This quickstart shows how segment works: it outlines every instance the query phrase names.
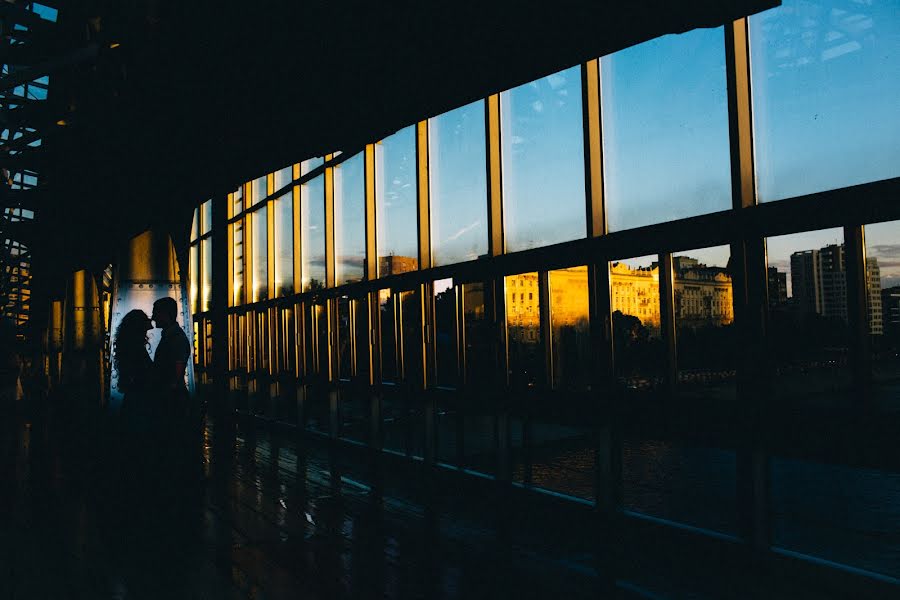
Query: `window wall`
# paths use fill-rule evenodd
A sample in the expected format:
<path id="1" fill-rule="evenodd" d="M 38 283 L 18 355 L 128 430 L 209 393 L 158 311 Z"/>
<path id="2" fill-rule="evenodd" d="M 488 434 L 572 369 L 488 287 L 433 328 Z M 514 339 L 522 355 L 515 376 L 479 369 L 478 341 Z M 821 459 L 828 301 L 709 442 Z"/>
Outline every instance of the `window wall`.
<path id="1" fill-rule="evenodd" d="M 900 576 L 896 563 L 878 559 L 900 549 L 888 539 L 877 553 L 864 548 L 864 539 L 896 536 L 898 495 L 893 420 L 898 412 L 895 329 L 900 330 L 900 274 L 894 272 L 900 218 L 896 111 L 897 25 L 890 2 L 785 1 L 781 6 L 729 25 L 667 36 L 563 70 L 407 127 L 362 147 L 309 160 L 246 183 L 229 196 L 228 244 L 213 244 L 200 209 L 191 246 L 191 302 L 202 312 L 219 300 L 205 293 L 207 254 L 229 251 L 231 376 L 247 383 L 278 375 L 293 386 L 280 417 L 309 430 L 425 463 L 504 482 L 526 494 L 549 494 L 560 501 L 595 505 L 599 511 L 743 539 L 774 553 L 808 555 L 883 574 Z M 832 477 L 843 487 L 821 492 L 827 511 L 802 495 L 803 482 Z M 272 308 L 291 310 L 290 335 L 268 333 Z M 848 520 L 830 516 L 836 507 L 847 507 Z"/>

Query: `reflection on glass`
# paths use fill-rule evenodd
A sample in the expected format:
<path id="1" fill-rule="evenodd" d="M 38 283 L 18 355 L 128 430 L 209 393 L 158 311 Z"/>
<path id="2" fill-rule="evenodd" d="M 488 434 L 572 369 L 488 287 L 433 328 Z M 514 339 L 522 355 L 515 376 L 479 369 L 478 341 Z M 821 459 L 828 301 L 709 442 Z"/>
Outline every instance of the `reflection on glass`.
<path id="1" fill-rule="evenodd" d="M 486 150 L 484 101 L 480 100 L 429 120 L 429 164 L 432 255 L 434 266 L 449 264 L 475 259 L 487 253 L 487 215 Z"/>
<path id="2" fill-rule="evenodd" d="M 244 254 L 243 231 L 243 220 L 238 220 L 231 225 L 233 242 L 233 260 L 232 271 L 233 275 L 232 284 L 232 305 L 237 306 L 242 304 L 246 301 L 243 282 L 244 282 Z"/>
<path id="3" fill-rule="evenodd" d="M 350 300 L 346 297 L 341 297 L 337 299 L 338 351 L 338 367 L 339 377 L 343 379 L 350 379 L 353 375 L 353 362 L 352 341 L 351 337 L 352 327 L 350 308 Z"/>
<path id="4" fill-rule="evenodd" d="M 900 95 L 900 21 L 896 2 L 848 2 L 844 0 L 785 0 L 781 6 L 750 17 L 751 68 L 757 184 L 760 200 L 768 201 L 900 176 L 900 121 L 897 117 L 897 99 Z"/>
<path id="5" fill-rule="evenodd" d="M 232 216 L 237 216 L 243 209 L 243 204 L 244 186 L 240 185 L 231 196 L 232 202 Z"/>
<path id="6" fill-rule="evenodd" d="M 356 374 L 367 382 L 370 370 L 369 309 L 368 298 L 364 297 L 353 300 L 355 345 L 354 349 L 356 356 Z"/>
<path id="7" fill-rule="evenodd" d="M 320 175 L 301 186 L 301 233 L 302 255 L 302 287 L 303 291 L 323 289 L 326 280 L 325 245 L 325 217 L 324 176 Z"/>
<path id="8" fill-rule="evenodd" d="M 622 453 L 623 507 L 629 510 L 714 531 L 737 534 L 737 508 L 736 453 L 732 450 L 702 447 L 693 447 L 665 440 L 628 438 L 623 441 Z"/>
<path id="9" fill-rule="evenodd" d="M 294 281 L 293 240 L 293 191 L 289 191 L 274 201 L 274 211 L 275 215 L 274 232 L 275 237 L 274 241 L 275 253 L 274 270 L 276 293 L 278 297 L 292 294 Z"/>
<path id="10" fill-rule="evenodd" d="M 872 356 L 876 403 L 883 411 L 900 412 L 900 336 L 900 263 L 896 260 L 900 253 L 900 221 L 865 225 L 866 258 L 867 310 Z"/>
<path id="11" fill-rule="evenodd" d="M 397 380 L 398 376 L 397 353 L 397 346 L 396 342 L 397 332 L 395 325 L 395 298 L 390 289 L 381 289 L 379 293 L 379 301 L 381 336 L 381 357 L 382 381 L 393 382 Z"/>
<path id="12" fill-rule="evenodd" d="M 268 195 L 267 182 L 267 176 L 265 175 L 255 179 L 250 182 L 250 206 L 254 206 L 261 201 Z"/>
<path id="13" fill-rule="evenodd" d="M 202 204 L 200 210 L 200 234 L 202 235 L 210 232 L 212 227 L 212 200 L 208 200 Z"/>
<path id="14" fill-rule="evenodd" d="M 198 235 L 199 221 L 198 223 L 199 215 L 199 211 L 196 207 L 193 212 L 192 224 L 191 228 L 190 241 L 194 241 L 197 239 Z"/>
<path id="15" fill-rule="evenodd" d="M 728 209 L 731 205 L 730 158 L 723 29 L 696 29 L 685 34 L 664 36 L 601 58 L 604 181 L 608 223 L 611 230 L 620 230 Z"/>
<path id="16" fill-rule="evenodd" d="M 734 311 L 732 277 L 729 269 L 730 249 L 726 246 L 682 252 L 673 256 L 674 307 L 677 347 L 678 382 L 681 392 L 724 400 L 734 400 L 736 391 L 735 382 L 738 350 L 733 327 Z"/>
<path id="17" fill-rule="evenodd" d="M 420 390 L 423 386 L 424 353 L 423 334 L 423 317 L 421 293 L 417 290 L 405 291 L 400 294 L 401 309 L 402 371 L 404 380 L 409 390 Z M 406 413 L 409 438 L 409 452 L 412 456 L 423 457 L 425 442 L 425 424 L 423 400 L 421 394 L 409 394 L 406 399 Z"/>
<path id="18" fill-rule="evenodd" d="M 495 412 L 488 391 L 497 367 L 493 352 L 496 342 L 487 308 L 490 304 L 490 283 L 465 283 L 462 288 L 465 377 L 466 391 L 459 397 L 463 418 L 463 444 L 464 466 L 474 471 L 486 474 L 496 473 L 497 439 Z"/>
<path id="19" fill-rule="evenodd" d="M 663 383 L 665 356 L 665 348 L 661 338 L 660 321 L 659 265 L 655 255 L 610 263 L 610 280 L 615 373 L 618 382 L 628 391 L 645 391 L 655 389 Z"/>
<path id="20" fill-rule="evenodd" d="M 250 215 L 251 220 L 252 248 L 252 266 L 251 275 L 252 301 L 254 302 L 268 298 L 268 245 L 267 212 L 268 207 L 264 206 Z"/>
<path id="21" fill-rule="evenodd" d="M 512 252 L 581 238 L 586 236 L 582 109 L 580 67 L 572 67 L 501 94 L 501 144 L 503 179 L 503 212 L 507 251 Z M 546 211 L 551 204 L 554 210 Z"/>
<path id="22" fill-rule="evenodd" d="M 854 466 L 817 463 L 812 461 L 776 457 L 771 460 L 773 543 L 779 547 L 893 577 L 900 577 L 900 563 L 897 559 L 897 541 L 900 530 L 897 508 L 900 504 L 900 473 Z"/>
<path id="23" fill-rule="evenodd" d="M 376 240 L 379 277 L 418 269 L 416 155 L 415 126 L 409 126 L 375 145 Z"/>
<path id="24" fill-rule="evenodd" d="M 366 254 L 365 223 L 365 163 L 364 154 L 362 151 L 334 168 L 334 193 L 335 251 L 336 285 L 363 280 Z"/>
<path id="25" fill-rule="evenodd" d="M 274 191 L 276 192 L 291 184 L 293 180 L 293 165 L 290 165 L 279 170 L 274 173 Z"/>
<path id="26" fill-rule="evenodd" d="M 308 381 L 308 391 L 304 408 L 306 412 L 306 428 L 326 434 L 330 432 L 330 413 L 328 393 L 325 384 L 328 379 L 329 360 L 328 347 L 328 313 L 327 306 L 323 304 L 310 304 L 307 311 L 307 355 L 309 364 L 307 372 L 313 375 Z"/>
<path id="27" fill-rule="evenodd" d="M 505 277 L 508 356 L 509 366 L 509 384 L 513 389 L 534 387 L 540 382 L 543 369 L 543 353 L 541 347 L 540 312 L 540 298 L 538 280 L 538 274 L 535 272 Z"/>
<path id="28" fill-rule="evenodd" d="M 189 252 L 189 293 L 191 312 L 196 314 L 198 306 L 197 302 L 198 298 L 199 266 L 199 247 L 196 245 L 191 245 Z"/>
<path id="29" fill-rule="evenodd" d="M 200 298 L 200 306 L 199 310 L 203 312 L 210 310 L 211 306 L 212 288 L 212 238 L 209 237 L 201 241 L 202 247 L 201 256 L 202 260 Z"/>
<path id="30" fill-rule="evenodd" d="M 556 389 L 585 390 L 590 388 L 590 348 L 589 325 L 588 286 L 587 266 L 550 271 L 549 275 L 551 310 L 551 335 L 553 387 Z"/>
<path id="31" fill-rule="evenodd" d="M 784 400 L 801 406 L 808 403 L 833 407 L 845 400 L 845 389 L 849 384 L 846 273 L 845 255 L 842 229 L 832 229 L 777 237 L 767 238 L 768 274 L 770 281 L 788 273 L 784 301 L 780 302 L 770 294 L 770 353 L 777 372 L 776 394 Z"/>
<path id="32" fill-rule="evenodd" d="M 449 387 L 455 387 L 457 383 L 458 366 L 457 361 L 457 304 L 456 297 L 457 289 L 453 284 L 453 279 L 436 280 L 433 285 L 434 300 L 436 381 L 438 386 Z"/>
<path id="33" fill-rule="evenodd" d="M 320 156 L 306 160 L 301 162 L 301 166 L 300 171 L 301 177 L 304 176 L 324 164 L 324 157 Z"/>

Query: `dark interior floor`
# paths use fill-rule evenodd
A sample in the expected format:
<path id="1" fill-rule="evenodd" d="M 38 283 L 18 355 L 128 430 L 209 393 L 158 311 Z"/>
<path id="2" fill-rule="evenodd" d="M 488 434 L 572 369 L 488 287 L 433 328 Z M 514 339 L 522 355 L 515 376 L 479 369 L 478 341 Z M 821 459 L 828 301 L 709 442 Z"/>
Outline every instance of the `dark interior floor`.
<path id="1" fill-rule="evenodd" d="M 249 423 L 207 422 L 199 445 L 171 450 L 171 441 L 155 439 L 136 456 L 130 436 L 116 436 L 113 426 L 44 410 L 40 414 L 3 420 L 0 488 L 0 599 L 156 598 L 609 598 L 828 597 L 799 584 L 718 573 L 711 557 L 693 556 L 691 570 L 664 545 L 621 557 L 598 550 L 606 546 L 592 527 L 560 527 L 538 510 L 517 513 L 496 497 L 429 484 L 423 470 L 385 472 L 378 487 L 354 473 L 360 463 L 339 456 L 325 443 L 302 442 L 295 433 L 274 431 Z"/>

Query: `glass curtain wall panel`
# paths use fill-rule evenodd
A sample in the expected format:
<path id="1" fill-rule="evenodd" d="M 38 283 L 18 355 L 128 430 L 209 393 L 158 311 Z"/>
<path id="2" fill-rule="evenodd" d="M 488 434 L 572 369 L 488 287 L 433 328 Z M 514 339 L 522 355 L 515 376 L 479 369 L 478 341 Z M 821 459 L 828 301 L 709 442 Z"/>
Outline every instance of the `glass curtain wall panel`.
<path id="1" fill-rule="evenodd" d="M 604 57 L 600 60 L 605 200 L 609 229 L 615 231 L 729 209 L 731 205 L 730 157 L 723 28 L 694 30 L 684 34 L 664 36 Z"/>
<path id="2" fill-rule="evenodd" d="M 706 408 L 712 410 L 732 407 L 736 397 L 736 372 L 739 348 L 734 327 L 734 297 L 732 275 L 729 268 L 730 250 L 728 245 L 687 251 L 673 255 L 674 310 L 677 348 L 677 371 L 679 396 L 686 400 L 707 402 Z"/>
<path id="3" fill-rule="evenodd" d="M 400 293 L 389 290 L 379 290 L 381 337 L 381 351 L 382 379 L 384 383 L 381 401 L 383 448 L 392 452 L 406 454 L 408 449 L 407 398 L 401 382 L 402 327 L 400 320 Z"/>
<path id="4" fill-rule="evenodd" d="M 462 285 L 461 296 L 463 321 L 462 325 L 465 374 L 465 384 L 459 396 L 460 408 L 462 412 L 464 467 L 480 473 L 491 475 L 496 474 L 497 448 L 497 425 L 494 398 L 491 393 L 496 380 L 498 367 L 494 352 L 497 342 L 491 314 L 492 286 L 491 282 L 473 282 Z"/>
<path id="5" fill-rule="evenodd" d="M 212 237 L 207 237 L 201 241 L 201 259 L 202 261 L 200 275 L 201 280 L 200 287 L 200 301 L 199 310 L 203 312 L 211 310 L 212 292 Z"/>
<path id="6" fill-rule="evenodd" d="M 320 156 L 306 160 L 301 162 L 300 175 L 302 177 L 316 169 L 324 164 L 324 157 Z"/>
<path id="7" fill-rule="evenodd" d="M 240 306 L 246 302 L 246 296 L 244 286 L 244 250 L 243 219 L 239 219 L 228 227 L 232 227 L 233 251 L 232 278 L 232 306 Z"/>
<path id="8" fill-rule="evenodd" d="M 281 347 L 283 369 L 281 375 L 281 393 L 279 401 L 280 407 L 278 418 L 283 422 L 294 424 L 298 423 L 296 384 L 296 362 L 297 346 L 295 316 L 294 305 L 278 307 L 278 316 L 280 329 Z"/>
<path id="9" fill-rule="evenodd" d="M 368 301 L 366 297 L 349 299 L 350 317 L 349 330 L 343 334 L 351 337 L 348 341 L 352 346 L 352 351 L 354 371 L 352 381 L 342 387 L 340 403 L 341 409 L 341 421 L 340 434 L 343 438 L 362 443 L 368 442 L 369 438 L 372 390 L 369 386 L 369 346 Z M 340 346 L 342 355 L 349 354 L 342 340 Z M 349 372 L 342 367 L 343 374 Z"/>
<path id="10" fill-rule="evenodd" d="M 308 326 L 306 332 L 310 339 L 309 349 L 312 355 L 311 365 L 314 376 L 308 378 L 306 399 L 306 428 L 321 433 L 330 434 L 330 408 L 328 390 L 329 345 L 328 340 L 328 308 L 326 304 L 308 304 Z"/>
<path id="11" fill-rule="evenodd" d="M 423 377 L 424 360 L 422 296 L 420 290 L 403 291 L 400 295 L 401 308 L 402 344 L 402 369 L 404 380 L 404 388 L 407 392 L 407 416 L 409 435 L 409 453 L 418 458 L 424 456 L 425 438 L 425 396 L 421 393 Z"/>
<path id="12" fill-rule="evenodd" d="M 290 165 L 278 170 L 274 174 L 274 192 L 277 192 L 281 190 L 292 183 L 293 179 L 293 165 Z"/>
<path id="13" fill-rule="evenodd" d="M 846 263 L 842 229 L 830 229 L 768 238 L 766 242 L 768 261 L 768 279 L 777 283 L 769 285 L 769 355 L 775 367 L 774 394 L 780 404 L 798 407 L 835 408 L 847 405 L 850 380 L 848 360 L 849 336 L 847 312 Z"/>
<path id="14" fill-rule="evenodd" d="M 190 246 L 189 255 L 189 298 L 192 315 L 198 311 L 199 269 L 199 246 L 195 244 Z"/>
<path id="15" fill-rule="evenodd" d="M 856 2 L 849 0 L 784 0 L 781 6 L 749 17 L 756 173 L 760 201 L 771 201 L 900 176 L 900 120 L 897 116 L 900 93 L 900 22 L 897 1 Z"/>
<path id="16" fill-rule="evenodd" d="M 301 186 L 301 257 L 302 291 L 308 291 L 324 289 L 326 280 L 326 271 L 325 204 L 324 176 L 320 175 Z"/>
<path id="17" fill-rule="evenodd" d="M 385 276 L 418 269 L 418 230 L 416 164 L 416 126 L 409 126 L 377 143 L 375 149 L 376 239 L 378 263 L 378 276 Z"/>
<path id="18" fill-rule="evenodd" d="M 500 97 L 501 107 L 501 140 L 503 199 L 503 212 L 506 251 L 511 252 L 582 238 L 586 233 L 581 76 L 580 67 L 573 67 L 502 93 Z"/>
<path id="19" fill-rule="evenodd" d="M 202 204 L 200 208 L 200 235 L 204 235 L 210 232 L 212 228 L 212 200 L 208 200 Z"/>
<path id="20" fill-rule="evenodd" d="M 360 379 L 360 383 L 368 386 L 370 374 L 371 348 L 369 334 L 370 336 L 369 311 L 368 297 L 362 297 L 353 299 L 353 324 L 355 340 L 354 347 L 356 358 L 356 376 Z"/>
<path id="21" fill-rule="evenodd" d="M 736 455 L 733 450 L 693 446 L 675 441 L 655 439 L 629 434 L 622 442 L 623 507 L 628 510 L 723 533 L 737 534 Z"/>
<path id="22" fill-rule="evenodd" d="M 191 242 L 195 241 L 198 237 L 199 225 L 199 208 L 195 208 L 193 214 L 191 230 L 190 237 Z"/>
<path id="23" fill-rule="evenodd" d="M 436 410 L 437 460 L 446 464 L 456 464 L 459 460 L 460 447 L 458 443 L 461 414 L 458 409 L 458 400 L 456 390 L 459 384 L 458 369 L 458 294 L 461 290 L 461 286 L 454 286 L 452 279 L 433 281 L 435 370 L 436 386 L 440 389 L 436 394 Z"/>
<path id="24" fill-rule="evenodd" d="M 365 208 L 365 157 L 363 151 L 334 167 L 334 191 L 335 253 L 336 285 L 359 281 L 364 278 L 366 251 Z"/>
<path id="25" fill-rule="evenodd" d="M 484 100 L 481 100 L 429 119 L 429 165 L 432 256 L 434 267 L 476 259 L 487 253 L 487 206 L 485 112 Z"/>
<path id="26" fill-rule="evenodd" d="M 268 282 L 268 251 L 267 206 L 264 206 L 250 214 L 252 249 L 251 287 L 252 291 L 251 301 L 255 302 L 267 299 L 269 295 Z"/>
<path id="27" fill-rule="evenodd" d="M 273 201 L 275 223 L 274 221 L 274 246 L 275 250 L 274 273 L 276 292 L 277 297 L 291 295 L 294 291 L 294 261 L 293 192 L 289 190 L 285 194 Z"/>
<path id="28" fill-rule="evenodd" d="M 267 184 L 267 174 L 258 178 L 254 179 L 250 182 L 250 206 L 254 206 L 263 200 L 268 195 Z"/>
<path id="29" fill-rule="evenodd" d="M 243 211 L 244 207 L 244 185 L 240 185 L 234 192 L 231 196 L 232 205 L 232 209 L 231 216 L 233 217 L 239 215 Z"/>
<path id="30" fill-rule="evenodd" d="M 879 410 L 892 413 L 900 413 L 900 260 L 900 220 L 866 225 L 865 230 L 866 256 L 866 284 L 867 318 L 872 356 L 872 373 L 875 384 L 873 391 L 875 404 Z"/>
<path id="31" fill-rule="evenodd" d="M 349 380 L 353 374 L 352 322 L 351 317 L 351 302 L 348 297 L 344 296 L 337 299 L 337 342 L 338 376 L 340 379 Z"/>
<path id="32" fill-rule="evenodd" d="M 900 473 L 867 467 L 823 463 L 793 458 L 776 457 L 771 460 L 771 498 L 774 546 L 896 578 L 900 577 L 900 564 L 897 541 L 900 534 Z"/>
<path id="33" fill-rule="evenodd" d="M 396 313 L 395 298 L 390 289 L 383 289 L 378 291 L 379 297 L 379 315 L 381 339 L 380 353 L 382 382 L 394 383 L 398 380 L 397 343 L 397 330 L 395 326 Z"/>
<path id="34" fill-rule="evenodd" d="M 509 436 L 510 452 L 513 468 L 513 480 L 528 483 L 531 479 L 528 471 L 530 460 L 526 453 L 532 449 L 531 441 L 527 437 L 533 431 L 530 417 L 537 403 L 536 397 L 540 388 L 543 392 L 545 360 L 541 327 L 541 308 L 539 276 L 537 272 L 505 276 L 507 354 L 509 399 L 507 405 L 510 413 Z"/>
<path id="35" fill-rule="evenodd" d="M 588 500 L 594 499 L 595 461 L 595 445 L 592 434 L 593 417 L 596 412 L 596 398 L 590 396 L 590 354 L 588 287 L 587 266 L 549 271 L 550 329 L 552 375 L 552 389 L 536 397 L 532 418 L 532 485 Z"/>
<path id="36" fill-rule="evenodd" d="M 666 352 L 661 333 L 661 323 L 659 265 L 657 256 L 653 255 L 610 262 L 610 290 L 614 353 L 614 366 L 617 383 L 627 395 L 659 390 L 664 382 Z"/>

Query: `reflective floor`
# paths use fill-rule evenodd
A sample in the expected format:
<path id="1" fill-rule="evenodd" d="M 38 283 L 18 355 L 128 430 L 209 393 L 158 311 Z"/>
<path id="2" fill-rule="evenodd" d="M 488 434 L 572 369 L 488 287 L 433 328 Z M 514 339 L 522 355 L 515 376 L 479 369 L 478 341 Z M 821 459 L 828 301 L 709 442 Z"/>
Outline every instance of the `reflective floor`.
<path id="1" fill-rule="evenodd" d="M 820 598 L 832 596 L 790 581 L 773 581 L 719 568 L 712 556 L 683 557 L 685 548 L 636 539 L 606 540 L 598 528 L 556 518 L 538 509 L 518 509 L 498 496 L 477 494 L 429 481 L 423 471 L 385 470 L 377 486 L 371 474 L 379 471 L 329 449 L 328 444 L 302 442 L 291 432 L 274 432 L 249 424 L 206 423 L 200 445 L 167 450 L 162 439 L 138 456 L 132 439 L 115 435 L 115 429 L 91 420 L 45 412 L 38 416 L 3 420 L 0 474 L 0 599 L 135 598 L 628 598 L 687 597 Z"/>

